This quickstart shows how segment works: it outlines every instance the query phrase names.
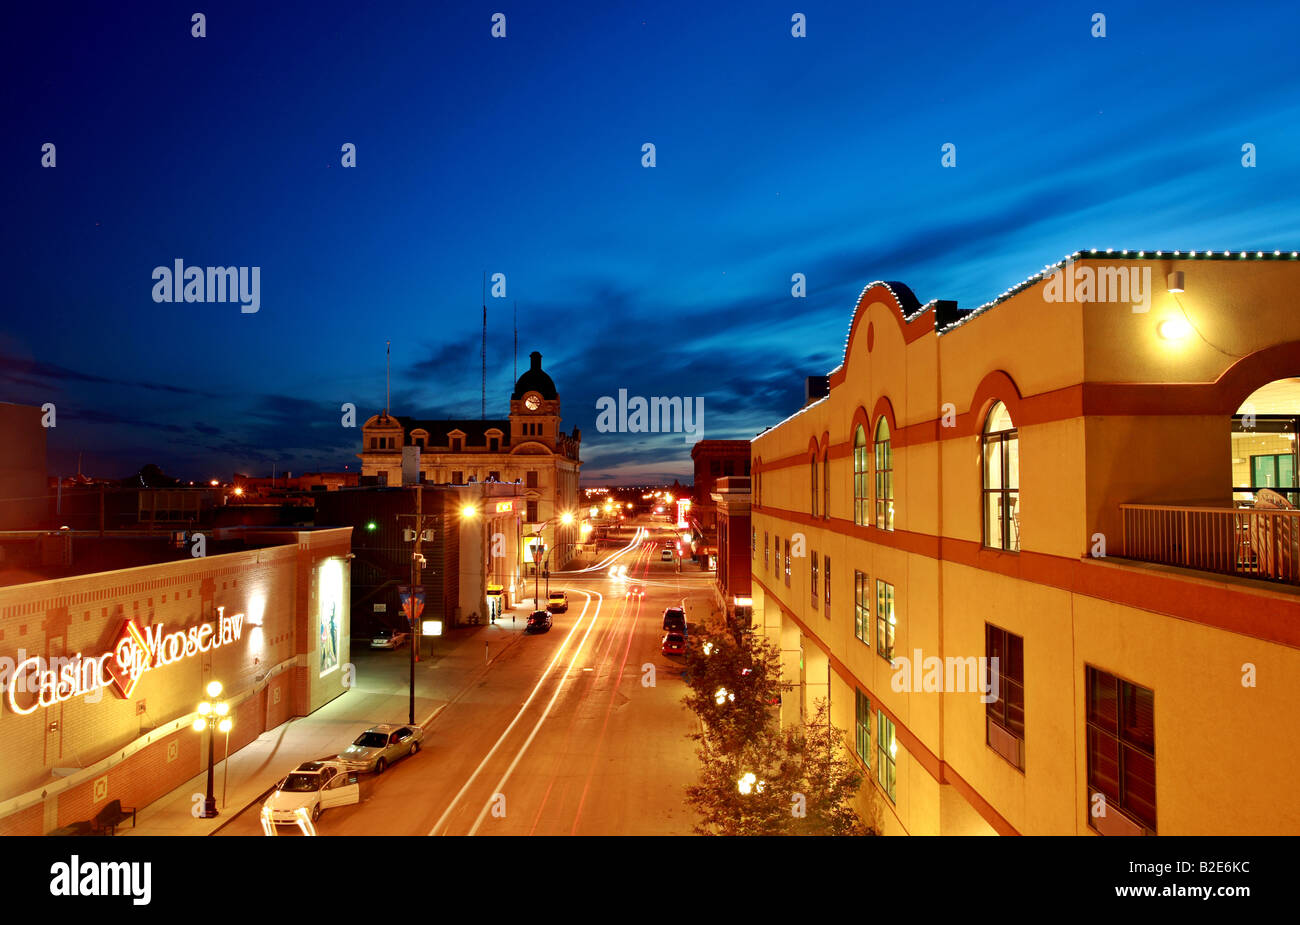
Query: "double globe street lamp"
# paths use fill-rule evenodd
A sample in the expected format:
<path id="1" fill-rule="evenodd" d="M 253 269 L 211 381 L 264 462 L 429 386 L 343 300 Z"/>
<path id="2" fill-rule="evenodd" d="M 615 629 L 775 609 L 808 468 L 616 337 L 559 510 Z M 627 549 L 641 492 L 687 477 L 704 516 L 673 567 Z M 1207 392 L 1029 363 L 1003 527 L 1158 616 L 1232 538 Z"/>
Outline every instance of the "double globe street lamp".
<path id="1" fill-rule="evenodd" d="M 209 731 L 208 742 L 208 763 L 206 796 L 200 818 L 212 818 L 219 815 L 214 794 L 214 739 L 217 732 L 227 734 L 227 761 L 228 759 L 228 736 L 234 724 L 229 716 L 229 704 L 224 701 L 210 702 L 205 700 L 198 705 L 197 711 L 199 715 L 193 722 L 192 727 L 197 732 Z M 205 687 L 208 697 L 214 700 L 222 694 L 223 686 L 219 681 L 213 680 Z"/>

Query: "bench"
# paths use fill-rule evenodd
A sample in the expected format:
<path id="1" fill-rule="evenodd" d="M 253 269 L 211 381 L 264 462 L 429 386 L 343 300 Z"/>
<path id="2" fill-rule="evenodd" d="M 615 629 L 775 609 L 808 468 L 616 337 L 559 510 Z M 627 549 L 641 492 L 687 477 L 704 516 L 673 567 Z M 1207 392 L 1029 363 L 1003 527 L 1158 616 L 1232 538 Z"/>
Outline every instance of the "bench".
<path id="1" fill-rule="evenodd" d="M 93 824 L 94 830 L 97 834 L 104 834 L 115 835 L 116 826 L 130 817 L 133 829 L 135 826 L 136 808 L 123 808 L 120 800 L 113 800 L 106 805 L 95 817 Z"/>

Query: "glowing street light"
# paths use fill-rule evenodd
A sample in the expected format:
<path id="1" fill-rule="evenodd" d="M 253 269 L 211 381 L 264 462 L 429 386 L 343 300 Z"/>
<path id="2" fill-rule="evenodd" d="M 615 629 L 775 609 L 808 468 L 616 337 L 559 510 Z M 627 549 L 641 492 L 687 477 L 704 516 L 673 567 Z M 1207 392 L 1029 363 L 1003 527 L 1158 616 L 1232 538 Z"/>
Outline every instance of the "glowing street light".
<path id="1" fill-rule="evenodd" d="M 733 692 L 728 692 L 726 688 L 720 687 L 715 693 L 714 697 L 716 705 L 724 705 L 728 702 L 735 702 L 735 696 Z"/>
<path id="2" fill-rule="evenodd" d="M 738 780 L 738 790 L 743 795 L 748 795 L 753 792 L 762 793 L 765 788 L 765 781 L 758 780 L 755 774 L 751 773 L 747 773 Z"/>
<path id="3" fill-rule="evenodd" d="M 477 510 L 475 506 L 471 504 L 468 504 L 461 508 L 461 516 L 466 519 L 471 519 L 477 515 Z"/>
<path id="4" fill-rule="evenodd" d="M 193 721 L 192 728 L 198 733 L 208 729 L 208 762 L 206 796 L 199 818 L 212 818 L 219 815 L 214 794 L 214 737 L 217 731 L 226 734 L 226 768 L 228 772 L 229 734 L 234 722 L 229 718 L 229 703 L 219 700 L 215 704 L 205 700 L 198 704 L 197 711 L 200 716 Z M 221 682 L 213 680 L 206 686 L 205 691 L 208 697 L 214 700 L 220 696 L 223 690 Z"/>

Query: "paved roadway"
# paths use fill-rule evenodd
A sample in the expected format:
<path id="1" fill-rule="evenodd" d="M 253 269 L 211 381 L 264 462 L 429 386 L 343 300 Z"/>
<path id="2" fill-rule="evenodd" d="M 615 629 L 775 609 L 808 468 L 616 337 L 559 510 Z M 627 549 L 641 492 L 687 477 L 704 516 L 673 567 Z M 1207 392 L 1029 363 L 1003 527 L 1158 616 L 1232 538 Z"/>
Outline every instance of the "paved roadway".
<path id="1" fill-rule="evenodd" d="M 666 525 L 646 525 L 649 533 L 611 563 L 627 567 L 627 580 L 611 579 L 607 569 L 552 577 L 551 590 L 561 587 L 569 592 L 569 612 L 556 615 L 550 632 L 520 638 L 505 651 L 484 677 L 445 707 L 427 727 L 423 751 L 390 767 L 382 776 L 362 776 L 360 804 L 325 810 L 317 823 L 318 834 L 634 835 L 691 834 L 695 816 L 683 799 L 684 788 L 696 778 L 694 746 L 686 737 L 698 724 L 683 705 L 682 658 L 660 653 L 662 611 L 671 604 L 687 601 L 690 618 L 709 608 L 711 575 L 686 564 L 684 574 L 659 559 L 663 544 L 674 535 Z M 218 832 L 223 835 L 261 834 L 255 807 L 240 814 Z M 626 587 L 634 582 L 644 585 L 645 598 L 626 597 Z"/>

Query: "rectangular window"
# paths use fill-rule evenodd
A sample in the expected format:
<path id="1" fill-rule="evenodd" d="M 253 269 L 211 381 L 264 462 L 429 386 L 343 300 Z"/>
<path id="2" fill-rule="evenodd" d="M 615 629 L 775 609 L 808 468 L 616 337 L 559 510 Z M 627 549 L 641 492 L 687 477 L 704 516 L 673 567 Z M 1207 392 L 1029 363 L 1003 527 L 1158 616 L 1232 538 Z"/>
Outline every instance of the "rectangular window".
<path id="1" fill-rule="evenodd" d="M 876 583 L 877 595 L 876 644 L 878 655 L 892 663 L 894 647 L 896 623 L 894 585 L 877 579 Z"/>
<path id="2" fill-rule="evenodd" d="M 451 483 L 457 485 L 465 484 L 463 471 L 453 471 Z"/>
<path id="3" fill-rule="evenodd" d="M 451 439 L 451 453 L 461 453 L 463 450 L 463 440 L 459 437 Z"/>
<path id="4" fill-rule="evenodd" d="M 764 566 L 765 570 L 769 567 L 770 561 L 770 552 L 768 543 L 769 533 L 765 530 L 764 541 Z"/>
<path id="5" fill-rule="evenodd" d="M 1014 766 L 1023 770 L 1025 732 L 1023 638 L 991 624 L 986 624 L 986 654 L 991 681 L 994 675 L 997 679 L 997 688 L 990 687 L 990 695 L 996 690 L 996 697 L 986 705 L 986 743 Z"/>
<path id="6" fill-rule="evenodd" d="M 500 446 L 500 442 L 499 438 L 494 436 L 489 439 L 489 451 L 493 453 L 499 452 Z"/>
<path id="7" fill-rule="evenodd" d="M 526 502 L 526 521 L 529 523 L 535 523 L 539 522 L 538 509 L 538 502 L 535 500 L 530 500 Z"/>
<path id="8" fill-rule="evenodd" d="M 500 482 L 500 475 L 499 471 L 489 471 L 488 476 L 489 481 Z"/>
<path id="9" fill-rule="evenodd" d="M 710 475 L 717 478 L 721 473 L 721 461 L 716 459 L 710 461 Z"/>
<path id="10" fill-rule="evenodd" d="M 871 765 L 872 755 L 871 736 L 871 703 L 868 697 L 860 691 L 855 689 L 855 752 L 869 769 Z"/>
<path id="11" fill-rule="evenodd" d="M 854 576 L 855 598 L 854 602 L 855 614 L 855 638 L 870 646 L 870 582 L 868 576 L 862 572 L 855 571 Z"/>
<path id="12" fill-rule="evenodd" d="M 877 779 L 880 785 L 892 802 L 896 802 L 896 767 L 895 763 L 897 747 L 894 724 L 882 711 L 878 711 L 878 746 Z"/>
<path id="13" fill-rule="evenodd" d="M 810 557 L 810 574 L 811 596 L 812 608 L 817 609 L 819 600 L 818 585 L 818 555 L 814 550 Z"/>
<path id="14" fill-rule="evenodd" d="M 756 527 L 751 527 L 751 559 L 756 559 Z"/>
<path id="15" fill-rule="evenodd" d="M 1157 831 L 1154 734 L 1154 692 L 1088 665 L 1086 669 L 1086 712 L 1088 793 L 1090 809 L 1094 793 L 1104 795 L 1108 810 L 1118 810 L 1152 835 Z"/>
<path id="16" fill-rule="evenodd" d="M 773 569 L 774 575 L 779 576 L 781 569 L 780 537 L 773 536 Z"/>
<path id="17" fill-rule="evenodd" d="M 824 615 L 828 620 L 831 615 L 831 564 L 828 556 L 823 556 L 823 562 L 824 608 Z"/>
<path id="18" fill-rule="evenodd" d="M 785 568 L 785 582 L 788 588 L 791 584 L 791 568 L 790 543 L 788 539 L 784 542 L 785 558 L 784 562 Z"/>
<path id="19" fill-rule="evenodd" d="M 421 448 L 425 447 L 425 438 L 421 436 L 414 438 L 414 445 Z"/>
<path id="20" fill-rule="evenodd" d="M 530 470 L 526 472 L 526 487 L 534 489 L 538 487 L 538 471 L 534 470 Z"/>

